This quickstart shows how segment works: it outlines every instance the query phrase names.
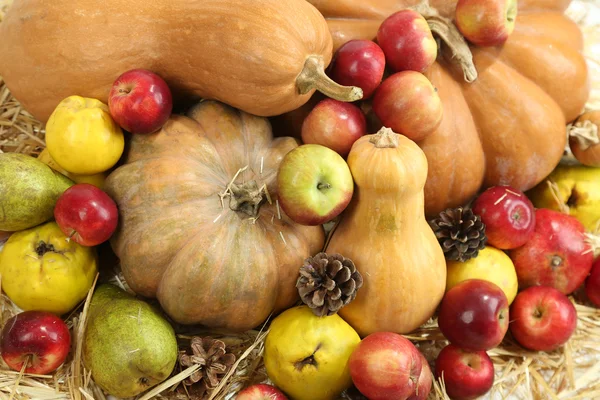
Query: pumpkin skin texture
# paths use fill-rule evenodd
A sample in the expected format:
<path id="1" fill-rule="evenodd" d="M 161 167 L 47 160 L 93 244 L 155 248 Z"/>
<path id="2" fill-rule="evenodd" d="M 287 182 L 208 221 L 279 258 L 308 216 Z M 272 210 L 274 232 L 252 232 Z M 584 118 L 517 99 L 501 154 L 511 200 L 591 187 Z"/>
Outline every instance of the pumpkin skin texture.
<path id="1" fill-rule="evenodd" d="M 327 247 L 327 253 L 339 253 L 352 260 L 363 277 L 364 282 L 355 299 L 337 312 L 363 337 L 378 331 L 396 332 L 402 334 L 409 333 L 424 323 L 433 315 L 445 292 L 446 278 L 446 264 L 443 252 L 424 215 L 424 187 L 427 174 L 427 162 L 424 153 L 413 141 L 386 128 L 382 128 L 377 134 L 367 135 L 355 142 L 348 157 L 348 164 L 355 181 L 355 193 Z M 395 146 L 384 147 L 391 142 L 396 142 Z"/>
<path id="2" fill-rule="evenodd" d="M 239 111 L 216 101 L 203 101 L 190 110 L 186 116 L 174 115 L 158 133 L 147 135 L 134 135 L 124 163 L 108 176 L 104 189 L 117 202 L 120 212 L 120 225 L 110 244 L 119 258 L 126 281 L 136 293 L 148 297 L 156 297 L 169 316 L 180 324 L 200 324 L 208 327 L 242 331 L 255 327 L 265 320 L 272 311 L 277 312 L 294 304 L 298 299 L 295 283 L 304 259 L 322 249 L 324 238 L 323 227 L 311 227 L 295 224 L 282 212 L 279 220 L 277 206 L 276 176 L 280 162 L 287 153 L 298 145 L 295 139 L 287 137 L 273 139 L 268 120 Z M 256 181 L 255 192 L 265 184 L 272 202 L 260 203 L 256 213 L 250 202 L 240 204 L 239 211 L 233 211 L 235 204 L 232 199 L 241 199 L 241 187 L 252 188 L 251 181 Z M 219 196 L 238 174 L 231 189 L 235 194 L 224 198 L 223 207 Z"/>
<path id="3" fill-rule="evenodd" d="M 99 8 L 97 0 L 78 0 L 75 6 L 71 0 L 19 0 L 12 5 L 0 27 L 0 74 L 15 97 L 39 120 L 46 121 L 57 104 L 72 94 L 99 99 L 106 104 L 111 85 L 120 74 L 133 68 L 145 68 L 157 73 L 168 83 L 177 101 L 202 98 L 218 100 L 250 113 L 263 116 L 277 115 L 297 108 L 306 102 L 315 91 L 299 94 L 295 80 L 303 69 L 307 56 L 314 55 L 321 58 L 326 67 L 332 58 L 332 39 L 323 16 L 309 3 L 303 0 L 105 0 Z"/>
<path id="4" fill-rule="evenodd" d="M 580 114 L 589 95 L 588 71 L 583 54 L 583 36 L 575 23 L 562 14 L 569 4 L 570 0 L 520 0 L 515 29 L 503 46 L 488 48 L 470 47 L 479 77 L 472 83 L 465 82 L 462 71 L 442 57 L 424 73 L 439 91 L 444 107 L 444 117 L 438 129 L 418 143 L 427 156 L 429 173 L 425 189 L 425 207 L 427 216 L 432 217 L 447 208 L 464 205 L 481 190 L 494 185 L 509 185 L 524 191 L 533 187 L 545 178 L 560 162 L 566 143 L 565 126 Z M 347 41 L 355 39 L 373 40 L 383 19 L 397 11 L 418 4 L 419 0 L 308 0 L 326 15 L 334 41 L 334 50 Z M 453 19 L 456 6 L 456 0 L 431 0 L 430 4 L 444 16 Z"/>

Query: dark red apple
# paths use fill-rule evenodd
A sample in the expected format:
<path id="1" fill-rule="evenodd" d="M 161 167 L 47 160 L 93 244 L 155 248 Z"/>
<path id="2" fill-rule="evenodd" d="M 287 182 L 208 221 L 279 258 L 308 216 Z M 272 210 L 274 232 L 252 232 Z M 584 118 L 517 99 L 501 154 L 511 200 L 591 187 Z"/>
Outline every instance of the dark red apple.
<path id="1" fill-rule="evenodd" d="M 154 72 L 143 69 L 135 69 L 126 72 L 119 76 L 112 86 L 108 98 L 109 109 L 112 117 L 122 128 L 131 133 L 138 134 L 143 134 L 155 132 L 163 126 L 171 115 L 173 107 L 172 95 L 169 87 L 165 81 Z"/>
<path id="2" fill-rule="evenodd" d="M 256 384 L 246 388 L 238 393 L 235 399 L 238 400 L 286 400 L 288 399 L 280 390 L 275 387 L 271 385 L 265 384 Z"/>
<path id="3" fill-rule="evenodd" d="M 517 295 L 511 306 L 510 312 L 511 316 L 510 331 L 519 344 L 530 350 L 539 351 L 552 351 L 567 342 L 575 330 L 577 323 L 577 316 L 576 309 L 567 296 L 552 287 L 544 286 L 533 286 L 522 291 Z"/>
<path id="4" fill-rule="evenodd" d="M 421 140 L 430 134 L 440 125 L 443 115 L 443 108 L 441 100 L 436 90 L 431 83 L 423 74 L 412 71 L 404 71 L 392 75 L 383 81 L 376 91 L 371 104 L 374 112 L 384 126 L 390 128 L 395 132 L 403 135 L 414 141 Z"/>
<path id="5" fill-rule="evenodd" d="M 591 270 L 590 274 L 585 282 L 585 291 L 588 298 L 595 306 L 600 308 L 600 256 L 594 263 Z"/>
<path id="6" fill-rule="evenodd" d="M 303 121 L 301 135 L 304 144 L 318 144 L 329 148 L 335 151 L 343 157 L 347 156 L 354 142 L 362 136 L 366 134 L 366 120 L 364 115 L 360 108 L 353 104 L 332 99 L 325 99 L 318 103 Z"/>
<path id="7" fill-rule="evenodd" d="M 516 249 L 509 251 L 509 255 L 513 262 L 516 270 L 520 289 L 540 285 L 553 287 L 565 294 L 570 294 L 583 284 L 591 269 L 593 261 L 593 253 L 589 245 L 585 240 L 585 228 L 576 218 L 557 211 L 546 209 L 536 209 L 535 214 L 535 232 L 526 244 Z"/>
<path id="8" fill-rule="evenodd" d="M 406 9 L 393 14 L 383 21 L 379 28 L 377 35 L 377 42 L 382 49 L 385 55 L 387 64 L 395 71 L 402 71 L 409 70 L 423 72 L 437 59 L 437 43 L 434 38 L 427 22 L 423 16 L 415 11 Z"/>
<path id="9" fill-rule="evenodd" d="M 84 246 L 95 246 L 108 240 L 116 229 L 118 222 L 118 211 L 116 203 L 108 194 L 91 184 L 82 183 L 73 185 L 60 196 L 54 208 L 54 216 L 57 223 L 63 233 L 76 242 Z"/>
<path id="10" fill-rule="evenodd" d="M 65 322 L 53 313 L 39 311 L 24 311 L 7 320 L 2 331 L 2 336 L 0 344 L 0 351 L 3 359 L 10 368 L 19 372 L 23 367 L 24 363 L 27 362 L 24 372 L 32 374 L 47 374 L 56 370 L 66 359 L 69 353 L 71 344 L 71 338 L 69 330 Z"/>
<path id="11" fill-rule="evenodd" d="M 503 290 L 494 283 L 479 279 L 470 279 L 462 282 L 453 287 L 447 292 L 442 300 L 438 316 L 439 327 L 444 336 L 453 344 L 462 348 L 474 351 L 488 350 L 500 345 L 508 329 L 509 321 L 509 307 L 507 298 Z"/>
<path id="12" fill-rule="evenodd" d="M 363 91 L 363 100 L 370 98 L 373 93 L 381 82 L 385 69 L 385 56 L 382 49 L 375 43 L 369 40 L 350 40 L 341 46 L 336 53 L 330 71 L 331 78 L 338 83 L 345 86 L 359 86 Z"/>
<path id="13" fill-rule="evenodd" d="M 455 16 L 456 26 L 466 39 L 479 46 L 497 46 L 503 44 L 514 30 L 518 9 L 518 0 L 458 0 L 456 7 Z"/>
<path id="14" fill-rule="evenodd" d="M 495 186 L 486 190 L 474 201 L 473 208 L 473 212 L 481 217 L 482 221 L 485 225 L 485 232 L 488 243 L 492 246 L 503 250 L 516 248 L 525 244 L 532 237 L 535 227 L 535 211 L 532 202 L 528 199 L 524 193 L 509 186 Z"/>
<path id="15" fill-rule="evenodd" d="M 435 371 L 436 379 L 443 378 L 447 394 L 454 400 L 472 400 L 484 395 L 490 390 L 494 382 L 494 366 L 488 354 L 484 351 L 471 351 L 465 350 L 451 344 L 443 348 L 436 360 Z"/>
<path id="16" fill-rule="evenodd" d="M 378 332 L 366 336 L 352 353 L 349 360 L 349 368 L 353 383 L 360 392 L 371 400 L 396 399 L 406 399 L 416 391 L 422 368 L 422 359 L 419 351 L 409 340 L 398 334 L 390 332 Z"/>
<path id="17" fill-rule="evenodd" d="M 433 375 L 427 360 L 420 352 L 422 365 L 421 372 L 417 381 L 417 385 L 415 391 L 407 400 L 426 400 L 430 393 L 432 387 L 433 379 Z"/>

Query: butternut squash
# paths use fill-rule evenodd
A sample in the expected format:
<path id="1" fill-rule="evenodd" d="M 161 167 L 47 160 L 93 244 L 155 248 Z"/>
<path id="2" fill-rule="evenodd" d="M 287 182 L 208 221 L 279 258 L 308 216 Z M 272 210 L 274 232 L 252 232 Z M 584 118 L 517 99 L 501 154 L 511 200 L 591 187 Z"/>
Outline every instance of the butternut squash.
<path id="1" fill-rule="evenodd" d="M 424 208 L 424 187 L 428 169 L 425 154 L 413 141 L 384 127 L 377 134 L 363 136 L 353 145 L 347 161 L 355 181 L 355 194 L 327 246 L 327 252 L 343 254 L 353 260 L 364 279 L 364 283 L 355 300 L 338 312 L 362 337 L 377 331 L 390 331 L 403 334 L 411 332 L 429 319 L 434 313 L 444 294 L 446 279 L 446 265 L 443 252 L 432 230 L 425 219 Z"/>
<path id="2" fill-rule="evenodd" d="M 306 102 L 317 89 L 338 100 L 355 101 L 363 96 L 360 88 L 338 86 L 324 74 L 324 68 L 330 63 L 332 55 L 332 38 L 325 20 L 315 7 L 303 0 L 107 0 L 100 2 L 93 0 L 21 0 L 15 2 L 0 25 L 0 74 L 13 94 L 29 112 L 42 121 L 46 121 L 60 101 L 71 95 L 96 98 L 107 104 L 110 86 L 121 73 L 134 68 L 144 68 L 154 71 L 165 79 L 173 91 L 177 102 L 202 98 L 218 100 L 252 114 L 263 116 L 277 115 L 297 108 Z"/>

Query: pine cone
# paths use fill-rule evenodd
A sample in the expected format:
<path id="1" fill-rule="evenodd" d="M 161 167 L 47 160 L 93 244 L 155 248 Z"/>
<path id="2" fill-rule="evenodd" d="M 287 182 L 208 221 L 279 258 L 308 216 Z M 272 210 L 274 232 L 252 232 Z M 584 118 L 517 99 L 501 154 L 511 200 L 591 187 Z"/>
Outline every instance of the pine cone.
<path id="1" fill-rule="evenodd" d="M 479 251 L 484 248 L 487 241 L 485 234 L 485 225 L 479 216 L 473 213 L 470 208 L 465 209 L 460 207 L 453 209 L 448 209 L 440 213 L 438 217 L 429 222 L 443 250 L 447 260 L 464 262 L 477 256 Z"/>
<path id="2" fill-rule="evenodd" d="M 316 316 L 332 315 L 356 298 L 357 291 L 363 284 L 362 275 L 357 271 L 353 262 L 339 254 L 328 255 L 322 251 L 313 257 L 308 257 L 300 269 L 300 276 L 296 284 L 302 301 L 311 308 Z"/>
<path id="3" fill-rule="evenodd" d="M 180 352 L 179 361 L 182 367 L 189 367 L 197 364 L 202 367 L 197 370 L 182 383 L 188 386 L 194 385 L 194 394 L 200 399 L 211 390 L 218 386 L 222 377 L 227 374 L 235 362 L 236 358 L 234 354 L 226 352 L 226 347 L 224 342 L 210 337 L 192 337 L 190 344 L 192 355 L 185 351 Z"/>

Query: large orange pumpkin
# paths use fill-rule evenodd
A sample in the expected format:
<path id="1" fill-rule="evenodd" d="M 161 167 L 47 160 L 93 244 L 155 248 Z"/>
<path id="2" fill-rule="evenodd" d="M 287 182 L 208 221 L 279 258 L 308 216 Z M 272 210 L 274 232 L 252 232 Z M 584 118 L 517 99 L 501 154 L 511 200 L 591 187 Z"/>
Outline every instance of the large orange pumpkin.
<path id="1" fill-rule="evenodd" d="M 134 291 L 144 296 L 157 298 L 166 312 L 177 322 L 243 331 L 255 327 L 265 320 L 271 312 L 290 307 L 298 298 L 295 282 L 304 259 L 320 251 L 324 243 L 323 228 L 297 225 L 278 208 L 276 182 L 278 167 L 284 156 L 298 144 L 295 139 L 288 137 L 272 139 L 270 124 L 267 119 L 250 115 L 215 101 L 205 101 L 195 107 L 185 116 L 174 115 L 158 133 L 147 135 L 134 135 L 123 166 L 117 168 L 106 180 L 105 189 L 117 203 L 120 211 L 120 225 L 111 243 L 120 260 L 125 279 Z"/>
<path id="2" fill-rule="evenodd" d="M 508 184 L 525 191 L 545 178 L 559 162 L 566 144 L 565 125 L 580 114 L 588 97 L 589 89 L 586 63 L 582 54 L 583 40 L 579 28 L 563 14 L 571 0 L 520 0 L 516 28 L 503 47 L 493 48 L 470 47 L 478 77 L 473 83 L 466 82 L 462 71 L 442 57 L 425 73 L 438 89 L 444 105 L 444 118 L 438 130 L 418 143 L 427 155 L 429 170 L 425 193 L 426 211 L 428 215 L 436 214 L 445 208 L 457 206 L 466 202 L 482 187 L 500 184 Z M 308 0 L 326 16 L 334 41 L 334 50 L 350 39 L 375 39 L 380 24 L 389 15 L 404 8 L 415 6 L 419 0 Z M 431 6 L 450 22 L 455 10 L 456 0 L 431 0 Z"/>

